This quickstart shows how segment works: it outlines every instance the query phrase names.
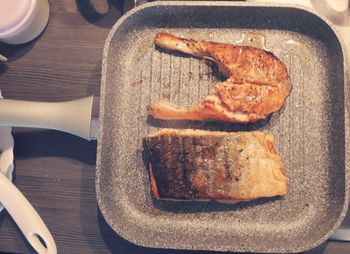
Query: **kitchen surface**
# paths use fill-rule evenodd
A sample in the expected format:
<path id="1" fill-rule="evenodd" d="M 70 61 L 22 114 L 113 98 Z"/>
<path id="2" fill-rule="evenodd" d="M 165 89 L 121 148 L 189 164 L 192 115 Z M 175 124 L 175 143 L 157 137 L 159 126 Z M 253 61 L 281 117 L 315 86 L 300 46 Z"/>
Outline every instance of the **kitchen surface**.
<path id="1" fill-rule="evenodd" d="M 97 205 L 95 189 L 96 141 L 88 141 L 63 132 L 37 129 L 14 128 L 14 183 L 38 212 L 50 231 L 57 245 L 58 253 L 121 253 L 126 254 L 137 253 L 198 254 L 221 252 L 169 250 L 146 248 L 135 245 L 125 240 L 114 232 L 105 221 Z M 44 32 L 33 41 L 22 45 L 9 45 L 0 43 L 0 54 L 8 57 L 8 62 L 0 65 L 0 88 L 3 98 L 52 102 L 77 99 L 87 95 L 100 95 L 102 52 L 105 41 L 110 30 L 123 13 L 124 0 L 115 0 L 52 0 L 50 4 L 50 16 L 48 25 Z M 35 253 L 7 211 L 3 210 L 0 214 L 0 253 Z M 318 247 L 304 253 L 311 254 L 339 254 L 350 253 L 350 242 L 328 241 Z M 350 218 L 346 218 L 345 223 L 350 225 Z"/>

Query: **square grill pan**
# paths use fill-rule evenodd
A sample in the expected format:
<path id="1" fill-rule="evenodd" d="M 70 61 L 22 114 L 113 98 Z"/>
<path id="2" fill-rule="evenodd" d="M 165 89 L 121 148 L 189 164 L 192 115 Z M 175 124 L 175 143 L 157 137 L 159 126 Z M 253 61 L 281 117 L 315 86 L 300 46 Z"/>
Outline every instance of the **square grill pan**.
<path id="1" fill-rule="evenodd" d="M 303 7 L 231 2 L 155 2 L 138 7 L 122 17 L 112 29 L 107 39 L 104 52 L 97 167 L 96 176 L 97 199 L 102 213 L 108 223 L 119 235 L 136 244 L 149 247 L 224 251 L 275 252 L 300 252 L 317 246 L 333 234 L 342 221 L 347 210 L 349 198 L 349 111 L 348 71 L 341 42 L 332 28 L 325 20 Z M 143 158 L 142 137 L 163 127 L 178 128 L 196 128 L 214 130 L 236 131 L 262 130 L 271 132 L 275 136 L 289 181 L 289 194 L 284 198 L 263 199 L 230 205 L 213 202 L 163 202 L 152 200 L 148 174 Z M 168 31 L 180 36 L 262 47 L 276 54 L 287 66 L 293 85 L 292 91 L 283 109 L 262 122 L 245 125 L 154 120 L 149 117 L 145 108 L 150 102 L 161 99 L 184 105 L 195 105 L 206 95 L 218 80 L 207 65 L 202 61 L 179 54 L 170 54 L 156 49 L 154 45 L 155 34 L 160 31 Z"/>

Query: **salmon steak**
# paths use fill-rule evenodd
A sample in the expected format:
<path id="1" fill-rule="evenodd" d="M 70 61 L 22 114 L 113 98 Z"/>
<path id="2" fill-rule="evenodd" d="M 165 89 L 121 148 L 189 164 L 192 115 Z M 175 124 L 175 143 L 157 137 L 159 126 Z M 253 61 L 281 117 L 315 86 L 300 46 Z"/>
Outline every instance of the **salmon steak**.
<path id="1" fill-rule="evenodd" d="M 288 181 L 283 168 L 282 161 L 276 149 L 273 135 L 261 131 L 248 132 L 235 132 L 231 133 L 225 132 L 184 129 L 186 130 L 163 129 L 144 137 L 144 145 L 149 157 L 149 170 L 152 193 L 155 199 L 174 200 L 197 200 L 201 201 L 214 200 L 230 203 L 238 201 L 246 201 L 263 197 L 284 196 L 288 191 Z"/>
<path id="2" fill-rule="evenodd" d="M 161 32 L 156 35 L 155 44 L 161 48 L 172 51 L 181 52 L 207 61 L 216 64 L 220 73 L 227 79 L 225 81 L 217 83 L 212 93 L 203 98 L 199 105 L 194 107 L 189 108 L 163 101 L 152 102 L 148 107 L 148 111 L 154 118 L 172 120 L 187 120 L 208 121 L 206 120 L 242 123 L 254 122 L 265 118 L 269 115 L 281 109 L 291 90 L 291 84 L 286 67 L 277 57 L 270 52 L 257 48 L 246 46 L 237 46 L 230 44 L 205 41 L 196 41 L 191 39 L 181 38 L 166 32 Z"/>

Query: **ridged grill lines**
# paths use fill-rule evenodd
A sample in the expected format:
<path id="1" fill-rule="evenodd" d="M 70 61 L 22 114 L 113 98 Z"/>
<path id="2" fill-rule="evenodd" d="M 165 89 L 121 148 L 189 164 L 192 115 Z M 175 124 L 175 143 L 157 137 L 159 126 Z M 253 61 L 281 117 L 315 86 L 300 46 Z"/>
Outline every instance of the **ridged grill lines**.
<path id="1" fill-rule="evenodd" d="M 199 63 L 198 66 L 198 70 L 199 76 L 198 85 L 197 100 L 200 100 L 201 98 L 201 86 L 202 84 L 201 79 L 202 81 L 201 63 Z"/>
<path id="2" fill-rule="evenodd" d="M 191 84 L 192 74 L 193 76 L 192 69 L 192 58 L 190 58 L 189 61 L 189 67 L 188 84 L 186 85 L 190 85 Z M 191 89 L 188 89 L 187 104 L 188 105 L 192 104 L 191 103 Z"/>
<path id="3" fill-rule="evenodd" d="M 137 125 L 137 134 L 135 138 L 138 140 L 140 140 L 139 137 L 141 136 L 140 125 L 141 122 L 139 118 L 140 118 L 140 115 L 142 115 L 142 110 L 143 112 L 142 105 L 143 89 L 144 83 L 143 72 L 141 68 L 140 75 L 140 79 L 141 81 L 140 86 L 139 97 L 138 99 L 139 103 L 138 107 L 139 111 L 138 110 Z M 136 141 L 136 144 L 138 144 L 138 141 Z"/>
<path id="4" fill-rule="evenodd" d="M 170 74 L 169 89 L 169 99 L 171 102 L 172 98 L 172 78 L 173 74 L 172 76 L 173 70 L 173 57 L 171 54 L 170 59 L 170 72 L 169 76 Z"/>
<path id="5" fill-rule="evenodd" d="M 163 53 L 160 53 L 159 59 L 160 63 L 159 66 L 160 72 L 159 70 L 160 74 L 159 90 L 159 99 L 162 99 L 162 93 L 164 80 L 163 82 L 163 69 L 164 71 L 163 64 Z"/>
<path id="6" fill-rule="evenodd" d="M 181 104 L 182 92 L 181 82 L 182 70 L 182 58 L 180 58 L 179 61 L 179 74 L 178 78 L 179 76 L 178 83 L 179 91 L 178 104 Z"/>

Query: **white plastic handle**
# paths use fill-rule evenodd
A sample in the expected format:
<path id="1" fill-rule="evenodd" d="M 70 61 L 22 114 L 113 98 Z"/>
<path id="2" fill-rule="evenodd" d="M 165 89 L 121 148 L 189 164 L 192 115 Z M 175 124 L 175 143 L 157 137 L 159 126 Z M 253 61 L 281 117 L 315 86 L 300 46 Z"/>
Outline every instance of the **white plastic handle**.
<path id="1" fill-rule="evenodd" d="M 89 140 L 91 139 L 91 117 L 93 100 L 93 96 L 89 96 L 81 99 L 63 102 L 38 102 L 4 99 L 0 99 L 0 125 L 4 126 L 23 127 L 34 127 L 59 130 L 73 134 Z"/>
<path id="2" fill-rule="evenodd" d="M 7 179 L 4 175 L 0 173 L 0 201 L 5 208 L 9 213 L 16 223 L 28 241 L 35 250 L 40 254 L 57 254 L 57 248 L 53 238 L 46 226 L 38 214 L 32 206 L 19 190 L 14 186 L 12 182 Z M 40 241 L 40 237 L 44 243 L 44 244 Z"/>

